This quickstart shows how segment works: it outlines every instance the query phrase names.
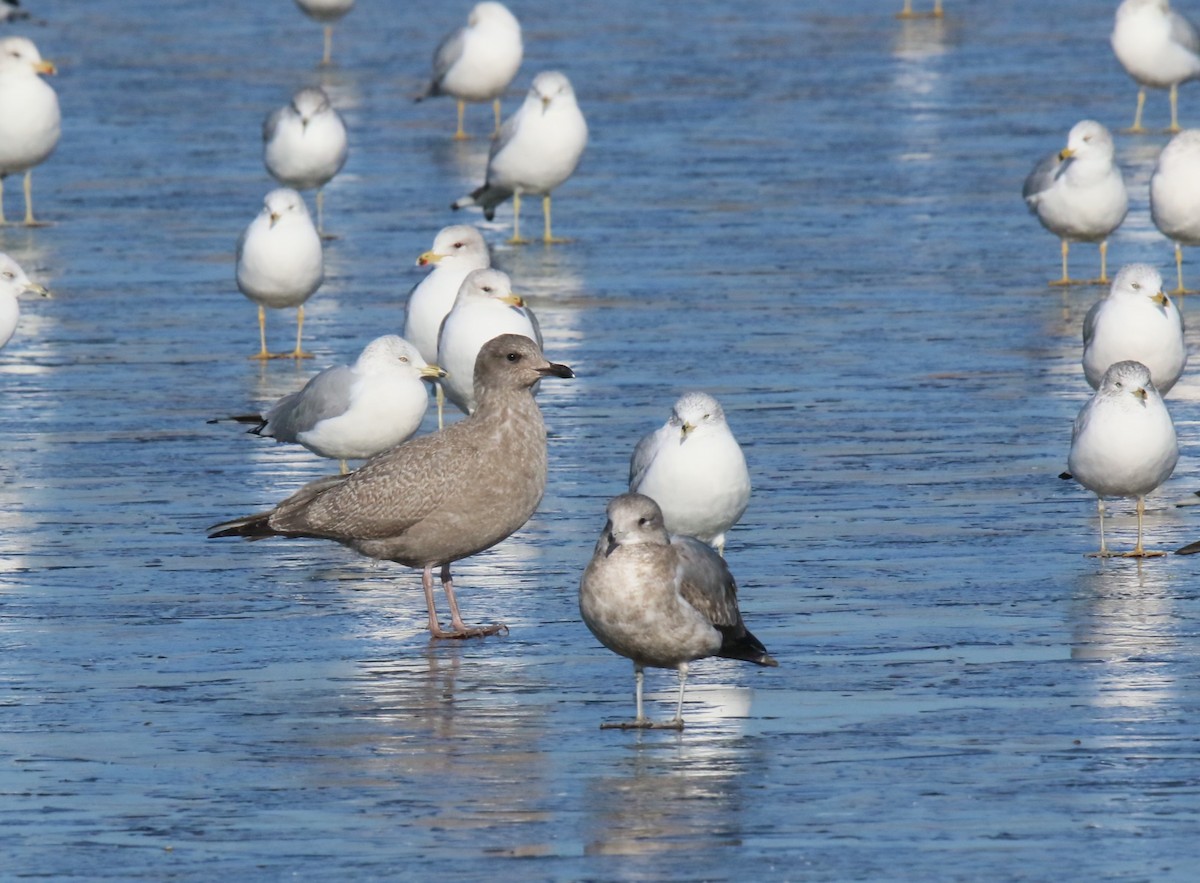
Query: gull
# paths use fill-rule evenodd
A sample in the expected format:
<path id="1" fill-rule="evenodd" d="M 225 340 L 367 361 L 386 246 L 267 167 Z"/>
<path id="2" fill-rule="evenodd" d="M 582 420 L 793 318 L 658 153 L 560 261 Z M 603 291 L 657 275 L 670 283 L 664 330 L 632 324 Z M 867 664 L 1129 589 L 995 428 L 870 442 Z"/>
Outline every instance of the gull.
<path id="1" fill-rule="evenodd" d="M 295 0 L 296 4 L 306 15 L 324 26 L 324 48 L 321 66 L 328 66 L 332 63 L 331 58 L 333 24 L 346 15 L 352 8 L 355 0 Z"/>
<path id="2" fill-rule="evenodd" d="M 1078 284 L 1068 274 L 1068 255 L 1070 241 L 1099 242 L 1101 273 L 1097 283 L 1108 284 L 1106 269 L 1107 238 L 1123 221 L 1129 205 L 1122 172 L 1114 163 L 1114 145 L 1110 132 L 1097 121 L 1083 120 L 1070 129 L 1066 149 L 1048 155 L 1039 162 L 1024 183 L 1023 196 L 1031 212 L 1035 214 L 1044 227 L 1061 239 L 1062 278 L 1049 284 L 1054 285 Z"/>
<path id="3" fill-rule="evenodd" d="M 1145 366 L 1135 361 L 1122 361 L 1109 366 L 1097 391 L 1081 410 L 1074 423 L 1067 470 L 1081 485 L 1097 494 L 1100 525 L 1100 557 L 1114 556 L 1106 546 L 1104 530 L 1105 497 L 1137 497 L 1138 537 L 1136 547 L 1122 557 L 1152 557 L 1165 553 L 1144 550 L 1143 543 L 1144 497 L 1166 481 L 1174 470 L 1179 454 L 1175 430 L 1170 416 Z"/>
<path id="4" fill-rule="evenodd" d="M 269 192 L 264 199 L 264 208 L 245 230 L 238 242 L 236 276 L 239 289 L 247 298 L 257 303 L 261 349 L 253 358 L 262 359 L 281 357 L 310 358 L 311 354 L 302 351 L 301 341 L 304 318 L 304 304 L 323 282 L 323 261 L 321 241 L 300 194 L 287 187 Z M 273 355 L 267 351 L 265 331 L 265 307 L 277 309 L 298 307 L 296 345 L 293 352 Z"/>
<path id="5" fill-rule="evenodd" d="M 463 281 L 454 304 L 443 323 L 439 338 L 437 363 L 448 373 L 442 383 L 446 396 L 465 413 L 473 413 L 477 404 L 471 381 L 473 367 L 480 349 L 495 335 L 505 333 L 519 334 L 542 345 L 542 336 L 535 316 L 520 297 L 512 292 L 510 277 L 501 271 L 489 268 L 472 271 Z"/>
<path id="6" fill-rule="evenodd" d="M 253 540 L 271 536 L 323 538 L 340 542 L 366 556 L 422 569 L 429 630 L 434 638 L 462 638 L 494 634 L 506 628 L 500 624 L 472 628 L 463 623 L 453 591 L 450 564 L 491 547 L 524 526 L 543 496 L 547 474 L 547 444 L 545 426 L 531 389 L 543 376 L 574 377 L 570 367 L 548 362 L 533 341 L 509 333 L 493 339 L 481 351 L 474 372 L 477 407 L 472 415 L 440 432 L 416 437 L 372 458 L 348 476 L 331 476 L 310 483 L 270 511 L 213 526 L 209 537 L 238 536 Z M 433 568 L 438 566 L 451 617 L 451 629 L 440 627 L 433 596 Z"/>
<path id="7" fill-rule="evenodd" d="M 897 13 L 896 17 L 902 19 L 927 18 L 941 18 L 944 16 L 943 5 L 943 0 L 934 0 L 933 9 L 929 12 L 915 12 L 912 7 L 912 0 L 904 0 L 903 8 L 901 12 Z"/>
<path id="8" fill-rule="evenodd" d="M 667 531 L 698 538 L 712 545 L 723 555 L 726 533 L 741 517 L 748 505 L 751 488 L 749 474 L 741 448 L 726 422 L 724 411 L 716 399 L 704 392 L 688 392 L 678 399 L 666 424 L 640 439 L 631 458 L 628 489 L 653 498 L 662 509 Z"/>
<path id="9" fill-rule="evenodd" d="M 1160 153 L 1150 180 L 1150 207 L 1152 220 L 1159 231 L 1173 241 L 1177 274 L 1177 287 L 1172 293 L 1181 295 L 1189 293 L 1184 287 L 1182 269 L 1182 245 L 1200 246 L 1200 129 L 1188 129 L 1176 135 Z"/>
<path id="10" fill-rule="evenodd" d="M 414 100 L 419 101 L 429 97 L 449 95 L 457 99 L 457 129 L 454 137 L 457 141 L 467 138 L 463 125 L 466 102 L 493 102 L 495 121 L 494 138 L 499 135 L 501 127 L 501 112 L 500 97 L 515 77 L 524 56 L 520 23 L 504 4 L 497 2 L 480 2 L 471 9 L 466 26 L 457 29 L 443 39 L 434 54 L 432 78 L 425 91 Z"/>
<path id="11" fill-rule="evenodd" d="M 1082 364 L 1088 382 L 1094 390 L 1099 387 L 1109 366 L 1116 362 L 1134 360 L 1149 368 L 1154 385 L 1160 394 L 1165 396 L 1181 376 L 1187 360 L 1183 321 L 1178 310 L 1162 289 L 1162 278 L 1157 270 L 1146 264 L 1132 264 L 1121 269 L 1114 279 L 1110 293 L 1091 307 L 1084 319 Z"/>
<path id="12" fill-rule="evenodd" d="M 0 5 L 0 22 L 9 22 L 29 18 L 29 13 L 20 10 L 20 0 L 4 0 Z"/>
<path id="13" fill-rule="evenodd" d="M 1128 74 L 1139 84 L 1139 88 L 1135 118 L 1130 133 L 1145 132 L 1141 122 L 1146 95 L 1146 87 L 1170 89 L 1171 126 L 1168 131 L 1178 132 L 1177 95 L 1179 84 L 1200 75 L 1200 36 L 1193 25 L 1171 8 L 1168 0 L 1123 0 L 1116 11 L 1111 43 L 1115 55 Z"/>
<path id="14" fill-rule="evenodd" d="M 344 166 L 348 153 L 347 132 L 342 118 L 332 106 L 326 93 L 318 87 L 307 87 L 295 92 L 289 104 L 269 114 L 263 126 L 264 163 L 269 173 L 283 185 L 298 190 L 316 189 L 317 233 L 323 233 L 323 188 Z"/>
<path id="15" fill-rule="evenodd" d="M 604 728 L 658 728 L 683 729 L 682 709 L 689 662 L 711 656 L 748 661 L 765 667 L 778 665 L 761 642 L 746 629 L 738 608 L 736 582 L 724 560 L 710 548 L 692 537 L 668 535 L 658 503 L 646 496 L 629 492 L 612 499 L 607 508 L 608 519 L 582 578 L 579 593 L 580 612 L 587 627 L 605 647 L 634 661 L 636 719 L 627 723 L 600 725 Z M 643 711 L 644 667 L 675 668 L 680 676 L 675 719 L 662 725 L 649 722 Z"/>
<path id="16" fill-rule="evenodd" d="M 521 108 L 504 123 L 498 138 L 492 145 L 484 185 L 452 204 L 452 210 L 474 205 L 482 207 L 486 219 L 493 220 L 496 206 L 512 196 L 514 208 L 514 227 L 510 245 L 527 243 L 520 235 L 519 218 L 521 196 L 525 194 L 543 195 L 544 230 L 543 241 L 547 244 L 564 241 L 553 238 L 551 227 L 551 192 L 569 178 L 577 166 L 587 143 L 588 130 L 568 78 L 558 71 L 546 71 L 536 76 Z"/>
<path id="17" fill-rule="evenodd" d="M 257 424 L 249 432 L 281 442 L 296 442 L 319 456 L 339 460 L 342 474 L 346 474 L 348 459 L 368 459 L 406 440 L 417 431 L 428 407 L 428 395 L 421 380 L 435 380 L 445 374 L 438 366 L 427 364 L 414 345 L 397 335 L 385 335 L 370 341 L 353 364 L 327 368 L 310 379 L 302 389 L 279 399 L 264 415 L 236 416 L 237 421 Z"/>
<path id="18" fill-rule="evenodd" d="M 24 172 L 25 226 L 39 226 L 33 214 L 31 178 L 32 169 L 50 156 L 60 139 L 61 116 L 56 92 L 38 74 L 56 74 L 55 64 L 42 58 L 35 44 L 26 37 L 8 37 L 0 40 L 0 225 L 7 223 L 3 211 L 3 181 L 8 175 Z"/>
<path id="19" fill-rule="evenodd" d="M 416 262 L 418 266 L 432 266 L 433 270 L 410 292 L 406 305 L 404 337 L 415 345 L 427 362 L 436 363 L 438 356 L 438 338 L 443 321 L 452 308 L 465 278 L 472 270 L 490 268 L 490 253 L 482 235 L 474 228 L 463 224 L 444 227 L 436 236 L 431 249 L 420 255 Z M 443 427 L 444 393 L 440 382 L 435 384 L 439 430 Z"/>
<path id="20" fill-rule="evenodd" d="M 46 298 L 52 296 L 45 287 L 30 280 L 18 263 L 5 253 L 0 252 L 0 350 L 7 344 L 15 332 L 19 317 L 18 295 L 25 293 L 33 293 Z"/>

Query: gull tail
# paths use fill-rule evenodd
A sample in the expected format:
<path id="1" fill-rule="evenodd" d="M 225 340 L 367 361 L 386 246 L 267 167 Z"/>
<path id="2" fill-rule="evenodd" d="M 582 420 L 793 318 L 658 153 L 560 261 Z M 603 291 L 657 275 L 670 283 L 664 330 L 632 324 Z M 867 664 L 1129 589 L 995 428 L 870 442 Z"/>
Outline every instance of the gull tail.
<path id="1" fill-rule="evenodd" d="M 494 218 L 495 208 L 513 195 L 513 191 L 493 186 L 488 184 L 484 184 L 469 195 L 462 197 L 450 205 L 453 210 L 470 206 L 478 206 L 482 208 L 485 218 L 490 221 Z"/>
<path id="2" fill-rule="evenodd" d="M 214 525 L 208 528 L 208 539 L 224 537 L 242 537 L 249 540 L 256 540 L 284 534 L 270 527 L 269 520 L 272 512 L 268 511 L 244 517 Z"/>
<path id="3" fill-rule="evenodd" d="M 736 626 L 716 626 L 722 634 L 722 646 L 716 655 L 720 657 L 751 662 L 761 666 L 775 667 L 779 664 L 767 651 L 765 646 L 740 623 Z"/>
<path id="4" fill-rule="evenodd" d="M 226 422 L 234 422 L 244 424 L 254 424 L 247 432 L 262 436 L 262 431 L 267 425 L 267 421 L 262 415 L 256 414 L 244 414 L 242 415 L 233 415 L 221 418 L 213 418 L 205 422 L 208 424 L 214 424 Z"/>

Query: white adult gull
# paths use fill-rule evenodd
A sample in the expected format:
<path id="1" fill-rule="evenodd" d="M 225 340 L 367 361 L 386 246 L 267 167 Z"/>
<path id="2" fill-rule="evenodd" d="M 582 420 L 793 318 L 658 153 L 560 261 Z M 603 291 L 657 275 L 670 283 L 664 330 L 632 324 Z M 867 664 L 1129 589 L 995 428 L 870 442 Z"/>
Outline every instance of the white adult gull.
<path id="1" fill-rule="evenodd" d="M 1178 85 L 1200 75 L 1200 34 L 1188 20 L 1171 8 L 1169 0 L 1123 0 L 1116 10 L 1111 42 L 1115 55 L 1128 74 L 1138 83 L 1139 89 L 1134 121 L 1129 132 L 1143 133 L 1142 117 L 1147 87 L 1170 90 L 1171 132 L 1179 132 L 1177 105 Z"/>
<path id="2" fill-rule="evenodd" d="M 434 52 L 432 77 L 425 91 L 414 100 L 419 101 L 429 97 L 448 95 L 457 99 L 457 128 L 454 138 L 460 140 L 467 138 L 464 128 L 465 103 L 493 101 L 495 122 L 494 137 L 499 135 L 501 128 L 501 96 L 515 77 L 524 55 L 520 23 L 508 8 L 500 2 L 480 2 L 472 8 L 466 25 L 448 34 Z"/>
<path id="3" fill-rule="evenodd" d="M 451 206 L 454 210 L 473 205 L 482 207 L 486 219 L 492 220 L 497 206 L 512 196 L 514 216 L 511 244 L 522 244 L 528 241 L 520 236 L 519 216 L 522 195 L 541 195 L 543 199 L 544 227 L 543 241 L 547 244 L 564 241 L 553 238 L 551 218 L 551 192 L 568 179 L 576 169 L 588 141 L 587 124 L 578 106 L 571 83 L 565 75 L 554 70 L 537 74 L 521 108 L 503 124 L 499 137 L 492 145 L 484 184 L 470 194 L 455 201 Z"/>
<path id="4" fill-rule="evenodd" d="M 446 396 L 465 413 L 472 413 L 478 405 L 471 380 L 477 356 L 484 345 L 498 334 L 519 334 L 542 345 L 542 336 L 534 313 L 513 290 L 510 278 L 502 271 L 490 268 L 472 271 L 464 280 L 452 308 L 443 323 L 439 339 L 437 363 L 448 373 L 442 381 Z"/>
<path id="5" fill-rule="evenodd" d="M 0 251 L 0 348 L 4 347 L 14 335 L 19 319 L 20 312 L 18 298 L 21 294 L 32 293 L 44 297 L 51 297 L 50 292 L 43 286 L 30 280 L 25 272 L 16 261 L 6 254 Z"/>
<path id="6" fill-rule="evenodd" d="M 1099 387 L 1109 366 L 1120 361 L 1138 361 L 1146 366 L 1159 393 L 1165 396 L 1181 376 L 1187 361 L 1183 321 L 1180 313 L 1168 296 L 1162 291 L 1162 278 L 1157 270 L 1146 264 L 1133 264 L 1122 268 L 1116 275 L 1109 293 L 1090 308 L 1083 322 L 1083 349 L 1082 363 L 1088 383 L 1095 389 Z"/>
<path id="7" fill-rule="evenodd" d="M 298 443 L 319 456 L 339 460 L 343 475 L 348 471 L 347 459 L 368 459 L 410 438 L 419 428 L 428 406 L 428 394 L 421 381 L 435 380 L 445 374 L 435 365 L 428 365 L 413 344 L 396 335 L 385 335 L 370 341 L 353 364 L 330 367 L 311 378 L 301 390 L 282 397 L 264 414 L 236 417 L 237 421 L 257 424 L 249 431 L 278 441 Z"/>
<path id="8" fill-rule="evenodd" d="M 332 39 L 333 25 L 348 13 L 354 5 L 354 0 L 295 0 L 297 6 L 310 18 L 323 25 L 324 33 L 324 45 L 321 66 L 329 66 L 332 62 Z"/>
<path id="9" fill-rule="evenodd" d="M 668 531 L 698 538 L 713 545 L 723 556 L 726 532 L 741 518 L 748 505 L 751 491 L 750 477 L 741 447 L 729 428 L 723 409 L 715 398 L 703 392 L 689 392 L 678 398 L 666 423 L 640 440 L 631 457 L 628 489 L 653 498 L 661 506 Z"/>
<path id="10" fill-rule="evenodd" d="M 624 494 L 613 499 L 607 507 L 608 518 L 580 584 L 579 603 L 583 621 L 596 638 L 609 649 L 634 661 L 636 716 L 632 723 L 604 724 L 602 728 L 683 728 L 684 691 L 690 662 L 712 656 L 752 662 L 762 666 L 777 666 L 762 643 L 745 627 L 737 604 L 737 585 L 725 561 L 710 548 L 692 537 L 668 535 L 658 503 L 642 494 Z M 679 675 L 679 692 L 674 719 L 661 725 L 650 722 L 643 710 L 644 667 L 675 668 Z"/>
<path id="11" fill-rule="evenodd" d="M 323 188 L 344 166 L 348 153 L 348 139 L 343 119 L 333 107 L 327 94 L 318 87 L 306 87 L 295 92 L 289 103 L 268 115 L 263 124 L 263 159 L 268 172 L 282 185 L 298 190 L 316 189 L 317 233 L 323 233 Z"/>
<path id="12" fill-rule="evenodd" d="M 1109 367 L 1097 391 L 1081 410 L 1074 423 L 1068 465 L 1071 476 L 1083 486 L 1097 494 L 1100 526 L 1100 557 L 1117 555 L 1107 549 L 1104 530 L 1105 497 L 1136 497 L 1138 537 L 1136 547 L 1122 557 L 1152 557 L 1165 553 L 1145 550 L 1143 543 L 1143 521 L 1146 496 L 1166 481 L 1173 471 L 1179 456 L 1176 434 L 1171 418 L 1145 366 L 1136 361 L 1121 361 Z"/>
<path id="13" fill-rule="evenodd" d="M 1128 198 L 1121 170 L 1114 164 L 1114 144 L 1110 133 L 1102 124 L 1085 119 L 1071 128 L 1066 148 L 1043 157 L 1024 182 L 1023 196 L 1027 205 L 1046 229 L 1061 239 L 1062 277 L 1050 285 L 1079 284 L 1069 277 L 1068 256 L 1070 242 L 1099 242 L 1101 273 L 1095 283 L 1109 283 L 1106 270 L 1107 238 L 1122 224 L 1128 208 Z"/>
<path id="14" fill-rule="evenodd" d="M 288 187 L 270 191 L 264 199 L 264 207 L 243 233 L 237 245 L 236 275 L 239 291 L 257 304 L 261 349 L 253 358 L 262 359 L 281 357 L 311 358 L 301 347 L 305 303 L 323 282 L 323 260 L 321 240 L 300 194 Z M 273 309 L 298 307 L 295 350 L 290 353 L 272 354 L 267 350 L 265 330 L 265 310 L 268 306 Z"/>
<path id="15" fill-rule="evenodd" d="M 1200 129 L 1187 129 L 1173 137 L 1160 153 L 1150 180 L 1150 208 L 1152 220 L 1161 233 L 1173 241 L 1177 275 L 1177 287 L 1172 294 L 1189 294 L 1184 285 L 1182 269 L 1182 245 L 1200 246 Z"/>
<path id="16" fill-rule="evenodd" d="M 55 64 L 42 58 L 35 44 L 26 37 L 8 37 L 0 40 L 0 224 L 7 223 L 3 210 L 3 180 L 11 174 L 24 173 L 25 226 L 38 226 L 33 210 L 31 177 L 33 168 L 49 157 L 59 141 L 61 129 L 61 115 L 56 93 L 38 74 L 56 74 Z"/>

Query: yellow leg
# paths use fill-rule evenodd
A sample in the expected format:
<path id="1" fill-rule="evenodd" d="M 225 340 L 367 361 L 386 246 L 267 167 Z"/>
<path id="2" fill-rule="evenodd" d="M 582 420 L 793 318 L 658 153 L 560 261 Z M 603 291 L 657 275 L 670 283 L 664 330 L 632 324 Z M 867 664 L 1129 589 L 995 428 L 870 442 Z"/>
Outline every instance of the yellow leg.
<path id="1" fill-rule="evenodd" d="M 519 219 L 521 200 L 519 193 L 514 193 L 513 198 L 514 214 L 513 235 L 507 242 L 514 245 L 527 244 L 528 240 L 521 238 L 519 227 Z"/>
<path id="2" fill-rule="evenodd" d="M 493 103 L 495 126 L 493 134 L 493 139 L 498 138 L 501 130 L 501 103 L 499 98 L 495 98 Z"/>
<path id="3" fill-rule="evenodd" d="M 1184 286 L 1182 271 L 1182 248 L 1180 242 L 1175 242 L 1174 247 L 1177 270 L 1177 288 L 1171 294 L 1182 295 L 1188 293 Z"/>
<path id="4" fill-rule="evenodd" d="M 284 357 L 291 357 L 296 359 L 313 358 L 313 354 L 304 352 L 301 347 L 302 333 L 304 321 L 304 305 L 298 306 L 297 321 L 297 326 L 296 343 L 294 351 L 289 354 L 284 354 Z"/>
<path id="5" fill-rule="evenodd" d="M 271 355 L 268 351 L 266 343 L 265 332 L 266 316 L 264 307 L 260 305 L 258 308 L 258 318 L 260 334 L 260 352 L 250 357 L 254 359 L 263 360 L 270 359 Z"/>
<path id="6" fill-rule="evenodd" d="M 328 24 L 324 26 L 324 47 L 321 65 L 327 67 L 331 65 L 333 25 Z"/>
<path id="7" fill-rule="evenodd" d="M 1134 121 L 1131 127 L 1126 131 L 1129 133 L 1144 133 L 1145 131 L 1142 125 L 1142 117 L 1146 95 L 1145 88 L 1139 88 Z"/>
<path id="8" fill-rule="evenodd" d="M 1167 131 L 1172 134 L 1181 131 L 1178 121 L 1177 114 L 1177 95 L 1178 89 L 1177 84 L 1171 86 L 1169 95 L 1171 115 L 1171 124 Z"/>
<path id="9" fill-rule="evenodd" d="M 1105 506 L 1103 498 L 1098 496 L 1098 508 L 1100 536 L 1100 550 L 1096 553 L 1089 553 L 1088 557 L 1109 557 L 1111 553 L 1107 550 L 1105 538 L 1104 525 Z"/>
<path id="10" fill-rule="evenodd" d="M 1106 268 L 1107 240 L 1102 240 L 1099 247 L 1101 266 L 1101 273 L 1099 279 L 1095 281 L 1100 284 L 1108 284 L 1110 281 L 1107 275 Z"/>
<path id="11" fill-rule="evenodd" d="M 551 196 L 548 194 L 543 197 L 544 231 L 543 241 L 547 244 L 564 243 L 569 240 L 553 237 L 551 226 Z"/>
<path id="12" fill-rule="evenodd" d="M 339 461 L 340 467 L 340 472 L 343 476 L 349 473 L 348 462 L 344 459 Z"/>
<path id="13" fill-rule="evenodd" d="M 942 18 L 944 15 L 942 0 L 935 0 L 933 12 L 933 17 L 938 18 Z"/>
<path id="14" fill-rule="evenodd" d="M 444 425 L 443 419 L 445 395 L 441 383 L 435 383 L 435 400 L 437 409 L 438 425 L 439 431 L 443 429 Z"/>
<path id="15" fill-rule="evenodd" d="M 1062 277 L 1058 280 L 1052 280 L 1048 285 L 1055 286 L 1063 286 L 1072 285 L 1073 281 L 1069 278 L 1068 267 L 1069 243 L 1066 239 L 1062 239 L 1061 245 Z"/>
<path id="16" fill-rule="evenodd" d="M 1143 540 L 1144 497 L 1138 497 L 1136 506 L 1138 526 L 1137 544 L 1132 552 L 1124 553 L 1123 557 L 1135 557 L 1139 558 L 1152 557 L 1159 557 L 1165 555 L 1165 552 L 1159 551 L 1148 551 L 1144 549 Z"/>
<path id="17" fill-rule="evenodd" d="M 903 8 L 901 12 L 897 14 L 897 18 L 907 19 L 915 17 L 912 7 L 912 0 L 904 0 Z"/>
<path id="18" fill-rule="evenodd" d="M 457 100 L 457 128 L 454 137 L 455 140 L 466 140 L 468 137 L 464 129 L 465 103 L 463 100 Z"/>
<path id="19" fill-rule="evenodd" d="M 3 184 L 4 176 L 0 176 L 0 226 L 6 226 L 8 222 L 5 217 L 3 207 Z"/>

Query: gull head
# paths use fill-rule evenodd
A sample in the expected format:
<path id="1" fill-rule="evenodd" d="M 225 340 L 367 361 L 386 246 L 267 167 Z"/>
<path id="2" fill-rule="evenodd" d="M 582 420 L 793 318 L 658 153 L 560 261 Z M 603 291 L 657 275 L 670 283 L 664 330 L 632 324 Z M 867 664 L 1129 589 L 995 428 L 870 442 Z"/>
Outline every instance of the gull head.
<path id="1" fill-rule="evenodd" d="M 1092 120 L 1083 120 L 1074 125 L 1068 135 L 1067 146 L 1059 154 L 1060 160 L 1073 159 L 1111 161 L 1114 154 L 1114 143 L 1110 132 L 1101 124 Z"/>
<path id="2" fill-rule="evenodd" d="M 510 277 L 502 271 L 490 268 L 473 270 L 463 281 L 458 294 L 458 300 L 475 301 L 494 300 L 506 305 L 518 308 L 524 307 L 524 301 L 512 291 Z"/>
<path id="3" fill-rule="evenodd" d="M 1149 369 L 1142 363 L 1130 360 L 1115 363 L 1107 369 L 1098 389 L 1097 395 L 1115 399 L 1131 396 L 1140 405 L 1144 407 L 1149 398 L 1159 398 L 1159 394 L 1153 384 Z"/>
<path id="4" fill-rule="evenodd" d="M 556 100 L 568 99 L 574 102 L 574 93 L 570 82 L 566 75 L 557 71 L 543 71 L 534 78 L 529 94 L 529 98 L 538 101 L 541 105 L 544 114 Z"/>
<path id="5" fill-rule="evenodd" d="M 431 264 L 439 264 L 444 261 L 448 264 L 464 262 L 476 269 L 487 268 L 490 264 L 490 255 L 485 241 L 477 229 L 468 225 L 453 225 L 444 228 L 438 233 L 433 242 L 432 248 L 419 256 L 416 263 L 419 267 Z"/>
<path id="6" fill-rule="evenodd" d="M 671 541 L 664 525 L 663 515 L 658 503 L 649 497 L 638 493 L 626 493 L 616 497 L 608 504 L 606 512 L 608 519 L 600 542 L 606 557 L 622 545 L 667 545 Z"/>
<path id="7" fill-rule="evenodd" d="M 496 27 L 503 27 L 519 29 L 518 21 L 508 8 L 502 3 L 489 1 L 490 2 L 480 2 L 473 7 L 468 17 L 468 26 L 472 28 L 482 26 L 487 28 Z"/>
<path id="8" fill-rule="evenodd" d="M 1153 266 L 1145 264 L 1132 264 L 1124 267 L 1115 275 L 1110 292 L 1110 297 L 1126 299 L 1148 298 L 1159 306 L 1164 308 L 1171 302 L 1162 290 L 1162 276 Z"/>
<path id="9" fill-rule="evenodd" d="M 0 41 L 0 72 L 17 72 L 52 75 L 58 73 L 54 63 L 42 58 L 35 44 L 26 37 L 8 37 Z"/>
<path id="10" fill-rule="evenodd" d="M 13 297 L 25 293 L 31 293 L 44 298 L 48 298 L 52 296 L 49 290 L 43 286 L 30 280 L 25 272 L 16 261 L 6 254 L 0 251 L 0 291 Z"/>
<path id="11" fill-rule="evenodd" d="M 565 365 L 549 362 L 534 341 L 522 335 L 509 333 L 497 336 L 484 344 L 476 359 L 473 378 L 476 395 L 482 407 L 490 392 L 502 391 L 527 390 L 543 378 L 550 376 L 569 379 L 575 376 L 571 368 Z"/>
<path id="12" fill-rule="evenodd" d="M 279 188 L 268 193 L 264 199 L 263 213 L 269 217 L 269 226 L 273 227 L 283 219 L 300 216 L 307 217 L 308 211 L 303 199 L 297 191 L 289 188 Z"/>
<path id="13" fill-rule="evenodd" d="M 718 401 L 710 395 L 702 392 L 689 392 L 680 397 L 674 405 L 669 424 L 680 429 L 680 444 L 698 431 L 702 434 L 726 424 L 724 412 Z"/>
<path id="14" fill-rule="evenodd" d="M 355 370 L 361 373 L 374 373 L 398 368 L 407 369 L 421 379 L 435 380 L 447 375 L 437 366 L 426 363 L 415 346 L 401 336 L 395 335 L 384 335 L 373 340 L 365 347 L 355 363 Z"/>
<path id="15" fill-rule="evenodd" d="M 292 97 L 291 102 L 292 109 L 301 119 L 302 127 L 306 128 L 309 123 L 315 116 L 332 110 L 329 98 L 324 91 L 316 87 L 307 87 L 297 91 Z"/>

